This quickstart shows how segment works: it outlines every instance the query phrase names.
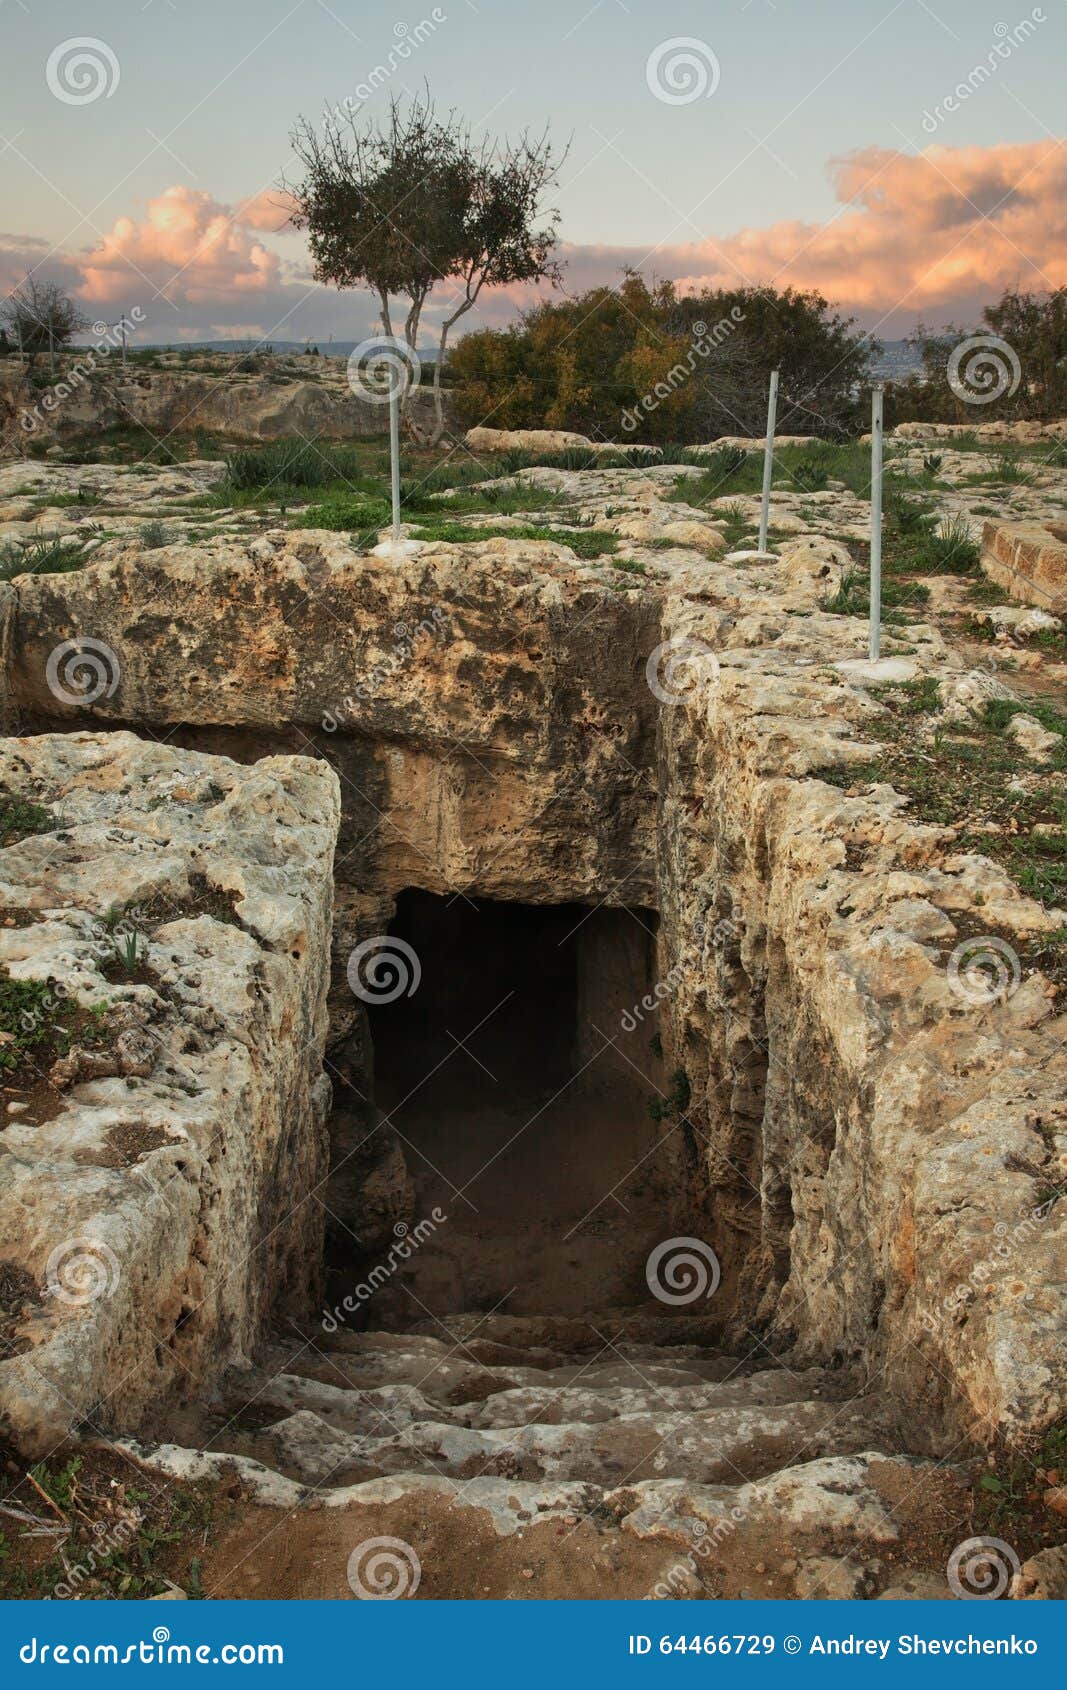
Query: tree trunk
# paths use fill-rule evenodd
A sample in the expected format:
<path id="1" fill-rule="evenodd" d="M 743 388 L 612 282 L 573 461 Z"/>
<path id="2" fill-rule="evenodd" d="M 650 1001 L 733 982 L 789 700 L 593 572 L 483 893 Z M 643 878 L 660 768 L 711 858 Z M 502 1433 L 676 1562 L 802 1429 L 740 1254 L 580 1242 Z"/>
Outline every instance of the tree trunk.
<path id="1" fill-rule="evenodd" d="M 476 301 L 479 288 L 472 297 L 466 298 L 459 308 L 450 317 L 443 320 L 442 324 L 434 373 L 433 391 L 434 399 L 434 426 L 428 444 L 437 446 L 445 430 L 441 376 L 449 334 L 451 329 L 461 316 L 471 309 Z"/>

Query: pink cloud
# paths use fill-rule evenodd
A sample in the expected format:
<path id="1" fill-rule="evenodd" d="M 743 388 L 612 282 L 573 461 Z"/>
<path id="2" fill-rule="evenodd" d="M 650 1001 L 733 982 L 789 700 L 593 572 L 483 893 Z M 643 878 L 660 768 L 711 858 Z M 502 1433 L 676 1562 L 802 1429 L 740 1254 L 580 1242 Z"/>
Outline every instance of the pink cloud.
<path id="1" fill-rule="evenodd" d="M 687 291 L 745 279 L 815 289 L 863 317 L 965 314 L 1013 285 L 1037 292 L 1067 283 L 1067 154 L 1056 140 L 1011 145 L 954 149 L 934 146 L 919 156 L 871 146 L 833 164 L 841 212 L 824 223 L 781 222 L 762 229 L 745 229 L 720 241 L 667 249 L 654 260 Z"/>
<path id="2" fill-rule="evenodd" d="M 250 235 L 230 210 L 204 191 L 176 185 L 148 203 L 145 219 L 119 218 L 97 248 L 81 258 L 82 274 L 81 298 L 102 303 L 121 302 L 149 282 L 175 304 L 195 306 L 265 291 L 278 283 L 281 267 L 279 257 Z"/>
<path id="3" fill-rule="evenodd" d="M 816 290 L 869 325 L 885 319 L 888 331 L 904 332 L 921 315 L 935 321 L 971 316 L 1011 285 L 1036 292 L 1067 283 L 1067 152 L 1056 140 L 981 148 L 931 147 L 919 156 L 872 146 L 831 163 L 841 210 L 825 222 L 782 221 L 692 243 L 663 245 L 649 249 L 577 245 L 564 248 L 568 293 L 615 280 L 626 265 L 674 280 L 683 292 L 761 282 Z M 530 290 L 514 289 L 508 297 L 515 310 L 539 296 Z"/>
<path id="4" fill-rule="evenodd" d="M 290 219 L 295 206 L 295 199 L 286 190 L 272 187 L 238 203 L 234 213 L 234 219 L 244 227 L 268 233 L 278 233 L 291 231 Z"/>
<path id="5" fill-rule="evenodd" d="M 826 221 L 787 220 L 691 242 L 652 247 L 564 244 L 566 293 L 617 282 L 626 266 L 675 281 L 683 291 L 756 282 L 816 289 L 867 326 L 878 325 L 889 335 L 907 333 L 916 320 L 967 322 L 1008 286 L 1038 291 L 1067 283 L 1067 151 L 1055 139 L 987 147 L 931 147 L 918 156 L 872 145 L 831 163 L 840 209 Z M 283 189 L 264 189 L 231 209 L 204 191 L 176 185 L 150 201 L 142 218 L 121 217 L 90 253 L 47 254 L 44 244 L 30 237 L 0 236 L 0 279 L 8 289 L 35 263 L 74 290 L 90 309 L 147 300 L 145 278 L 180 310 L 170 333 L 213 333 L 227 323 L 258 321 L 260 332 L 288 338 L 318 337 L 361 338 L 375 322 L 376 310 L 369 294 L 336 292 L 313 284 L 302 243 L 290 263 L 265 243 L 286 229 L 289 200 Z M 517 288 L 485 293 L 464 327 L 500 326 L 547 291 Z M 447 291 L 443 288 L 425 316 L 428 326 Z"/>

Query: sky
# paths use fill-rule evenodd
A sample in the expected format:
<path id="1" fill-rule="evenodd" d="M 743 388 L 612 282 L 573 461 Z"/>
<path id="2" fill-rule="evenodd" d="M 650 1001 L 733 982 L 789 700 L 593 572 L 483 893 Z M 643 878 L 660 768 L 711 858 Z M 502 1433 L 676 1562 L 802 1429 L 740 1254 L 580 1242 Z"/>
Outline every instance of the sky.
<path id="1" fill-rule="evenodd" d="M 619 283 L 624 267 L 675 280 L 681 291 L 757 283 L 814 288 L 883 339 L 908 335 L 917 323 L 968 325 L 1009 286 L 1040 293 L 1067 282 L 1067 119 L 1061 89 L 1067 54 L 1066 0 L 716 0 L 123 0 L 0 0 L 0 292 L 7 294 L 29 271 L 67 287 L 90 318 L 106 322 L 139 307 L 142 343 L 250 336 L 296 341 L 359 340 L 377 325 L 371 297 L 318 285 L 301 235 L 287 228 L 281 179 L 296 174 L 289 133 L 301 114 L 317 120 L 326 108 L 362 104 L 367 121 L 427 85 L 439 108 L 455 107 L 486 137 L 547 128 L 566 156 L 551 203 L 558 208 L 565 291 Z M 501 326 L 532 300 L 527 289 L 484 296 L 468 327 Z M 450 299 L 442 282 L 423 318 L 429 339 Z"/>

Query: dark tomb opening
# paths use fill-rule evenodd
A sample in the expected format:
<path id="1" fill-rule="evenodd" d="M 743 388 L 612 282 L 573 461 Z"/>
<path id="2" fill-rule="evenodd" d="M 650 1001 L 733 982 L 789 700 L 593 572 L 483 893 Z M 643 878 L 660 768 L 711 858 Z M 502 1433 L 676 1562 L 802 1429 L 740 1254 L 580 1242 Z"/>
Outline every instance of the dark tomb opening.
<path id="1" fill-rule="evenodd" d="M 414 992 L 369 1007 L 376 1111 L 398 1138 L 413 1189 L 410 1249 L 402 1270 L 368 1310 L 372 1323 L 413 1323 L 427 1310 L 439 1314 L 491 1309 L 512 1314 L 584 1314 L 648 1303 L 644 1264 L 651 1246 L 669 1235 L 679 1136 L 654 1116 L 664 1082 L 653 1013 L 632 1014 L 655 981 L 657 915 L 645 909 L 507 903 L 411 890 L 400 893 L 390 934 L 416 957 L 420 980 Z M 435 1212 L 445 1217 L 429 1231 L 417 1226 Z"/>

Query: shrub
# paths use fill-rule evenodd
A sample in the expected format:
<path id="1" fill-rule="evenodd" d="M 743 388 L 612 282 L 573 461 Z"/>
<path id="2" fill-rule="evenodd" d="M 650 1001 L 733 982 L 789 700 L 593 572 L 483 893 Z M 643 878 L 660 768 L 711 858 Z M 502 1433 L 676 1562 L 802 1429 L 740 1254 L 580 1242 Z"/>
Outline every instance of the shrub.
<path id="1" fill-rule="evenodd" d="M 240 492 L 267 492 L 279 488 L 315 488 L 343 480 L 362 491 L 367 480 L 358 455 L 352 448 L 322 441 L 286 440 L 256 448 L 242 449 L 230 454 L 226 461 L 226 486 Z"/>
<path id="2" fill-rule="evenodd" d="M 912 566 L 921 572 L 971 574 L 977 570 L 979 559 L 979 548 L 972 538 L 967 520 L 963 516 L 941 521 L 936 530 L 924 536 Z"/>
<path id="3" fill-rule="evenodd" d="M 826 488 L 829 478 L 828 468 L 821 464 L 801 461 L 792 471 L 792 480 L 798 489 L 809 492 L 820 491 Z"/>
<path id="4" fill-rule="evenodd" d="M 466 428 L 484 421 L 505 428 L 548 427 L 578 429 L 592 438 L 700 443 L 728 433 L 760 434 L 764 425 L 769 372 L 780 368 L 779 423 L 782 432 L 815 432 L 837 440 L 854 431 L 860 419 L 861 393 L 873 347 L 818 294 L 761 287 L 711 291 L 680 298 L 670 282 L 648 286 L 639 275 L 628 274 L 619 288 L 600 287 L 576 299 L 544 302 L 507 330 L 482 330 L 466 335 L 450 355 L 457 421 Z"/>
<path id="5" fill-rule="evenodd" d="M 350 532 L 379 529 L 389 522 L 391 514 L 390 505 L 383 499 L 365 498 L 357 496 L 348 497 L 341 495 L 311 506 L 296 519 L 295 527 Z"/>
<path id="6" fill-rule="evenodd" d="M 67 573 L 80 569 L 90 555 L 82 542 L 76 538 L 52 536 L 43 536 L 37 540 L 27 543 L 9 542 L 0 548 L 0 581 L 9 581 L 21 574 Z"/>

